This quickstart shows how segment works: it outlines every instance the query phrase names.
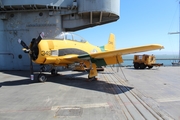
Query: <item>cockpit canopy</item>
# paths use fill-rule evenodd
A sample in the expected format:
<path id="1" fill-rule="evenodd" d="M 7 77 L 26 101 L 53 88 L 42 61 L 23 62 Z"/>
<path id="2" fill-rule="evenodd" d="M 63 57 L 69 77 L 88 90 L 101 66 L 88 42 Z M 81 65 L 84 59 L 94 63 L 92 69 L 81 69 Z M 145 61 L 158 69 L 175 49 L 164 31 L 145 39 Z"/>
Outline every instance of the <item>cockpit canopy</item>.
<path id="1" fill-rule="evenodd" d="M 55 39 L 64 40 L 71 40 L 81 42 L 85 42 L 87 41 L 83 38 L 82 37 L 70 32 L 63 32 L 61 33 L 55 37 Z"/>

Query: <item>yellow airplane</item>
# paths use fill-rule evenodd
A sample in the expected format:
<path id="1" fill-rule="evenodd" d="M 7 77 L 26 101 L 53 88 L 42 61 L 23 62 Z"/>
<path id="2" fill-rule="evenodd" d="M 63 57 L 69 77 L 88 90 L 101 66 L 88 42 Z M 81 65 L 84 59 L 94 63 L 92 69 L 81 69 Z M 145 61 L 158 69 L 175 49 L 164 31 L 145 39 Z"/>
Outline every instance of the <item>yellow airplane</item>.
<path id="1" fill-rule="evenodd" d="M 63 32 L 54 38 L 53 39 L 43 38 L 44 34 L 43 31 L 38 37 L 33 39 L 29 47 L 21 40 L 19 38 L 18 42 L 24 47 L 24 52 L 29 53 L 30 59 L 35 63 L 42 65 L 38 79 L 39 81 L 43 82 L 47 80 L 47 77 L 43 74 L 41 73 L 44 71 L 45 65 L 52 65 L 51 74 L 57 74 L 57 72 L 56 68 L 59 66 L 63 66 L 67 67 L 72 64 L 75 63 L 83 63 L 89 71 L 88 78 L 90 79 L 94 79 L 97 74 L 97 68 L 100 67 L 108 65 L 123 63 L 122 55 L 130 54 L 139 52 L 143 52 L 153 50 L 161 49 L 165 48 L 162 45 L 156 44 L 134 47 L 127 48 L 115 50 L 115 35 L 111 33 L 107 44 L 101 47 L 95 46 L 91 44 L 82 38 L 72 33 L 64 32 Z M 32 61 L 31 64 L 31 80 L 33 80 L 33 72 Z"/>

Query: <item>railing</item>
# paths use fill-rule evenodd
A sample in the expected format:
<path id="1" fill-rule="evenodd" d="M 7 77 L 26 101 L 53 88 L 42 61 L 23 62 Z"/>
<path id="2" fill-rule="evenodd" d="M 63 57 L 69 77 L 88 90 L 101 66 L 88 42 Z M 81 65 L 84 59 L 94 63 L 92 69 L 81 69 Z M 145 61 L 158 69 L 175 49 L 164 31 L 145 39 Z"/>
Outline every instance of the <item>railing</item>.
<path id="1" fill-rule="evenodd" d="M 180 60 L 180 59 L 176 58 L 159 58 L 157 59 L 155 60 Z M 132 61 L 134 60 L 130 58 L 128 59 L 122 59 L 125 61 Z"/>
<path id="2" fill-rule="evenodd" d="M 156 58 L 156 63 L 161 63 L 159 64 L 163 63 L 163 66 L 180 66 L 180 61 L 179 63 L 180 59 L 176 58 Z M 133 66 L 133 60 L 135 59 L 131 58 L 124 58 L 123 60 L 124 62 L 120 64 L 123 66 Z"/>

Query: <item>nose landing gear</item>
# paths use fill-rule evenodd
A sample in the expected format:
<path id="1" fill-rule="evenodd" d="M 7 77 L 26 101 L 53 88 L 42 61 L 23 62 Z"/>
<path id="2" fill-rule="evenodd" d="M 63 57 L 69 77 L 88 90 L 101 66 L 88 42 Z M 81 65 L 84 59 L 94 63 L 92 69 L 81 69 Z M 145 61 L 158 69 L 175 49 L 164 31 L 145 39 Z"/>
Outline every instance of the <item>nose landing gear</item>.
<path id="1" fill-rule="evenodd" d="M 38 76 L 38 80 L 41 82 L 46 82 L 47 78 L 45 74 L 39 74 Z"/>
<path id="2" fill-rule="evenodd" d="M 46 82 L 47 78 L 47 76 L 41 72 L 44 72 L 48 69 L 44 66 L 43 65 L 40 69 L 40 74 L 38 76 L 38 80 L 41 82 Z"/>
<path id="3" fill-rule="evenodd" d="M 47 78 L 47 75 L 46 75 L 42 73 L 47 71 L 47 69 L 44 65 L 40 68 L 40 72 L 38 76 L 38 81 L 42 82 L 46 82 Z M 57 75 L 58 72 L 53 66 L 50 71 L 51 75 Z"/>

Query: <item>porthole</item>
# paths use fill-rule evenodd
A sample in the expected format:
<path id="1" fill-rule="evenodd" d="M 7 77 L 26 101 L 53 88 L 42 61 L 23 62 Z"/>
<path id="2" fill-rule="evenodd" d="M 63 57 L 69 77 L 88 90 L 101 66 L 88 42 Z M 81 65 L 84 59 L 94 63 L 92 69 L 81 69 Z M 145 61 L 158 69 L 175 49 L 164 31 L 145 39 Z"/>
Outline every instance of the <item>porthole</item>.
<path id="1" fill-rule="evenodd" d="M 10 17 L 14 17 L 14 14 L 10 14 Z"/>
<path id="2" fill-rule="evenodd" d="M 21 54 L 17 56 L 19 57 L 17 58 L 22 59 L 22 55 Z"/>
<path id="3" fill-rule="evenodd" d="M 39 16 L 43 16 L 43 13 L 41 12 L 40 11 Z"/>

